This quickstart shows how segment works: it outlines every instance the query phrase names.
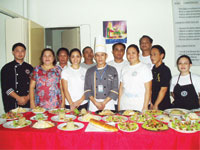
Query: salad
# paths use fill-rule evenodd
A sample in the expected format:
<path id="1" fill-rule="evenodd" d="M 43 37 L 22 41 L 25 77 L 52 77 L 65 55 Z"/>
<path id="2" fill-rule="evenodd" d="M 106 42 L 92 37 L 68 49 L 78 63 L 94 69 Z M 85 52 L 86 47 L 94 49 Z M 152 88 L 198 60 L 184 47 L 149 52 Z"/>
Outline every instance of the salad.
<path id="1" fill-rule="evenodd" d="M 123 131 L 129 131 L 127 132 L 135 131 L 139 128 L 137 124 L 137 123 L 123 122 L 124 123 L 119 123 L 118 126 L 119 129 Z"/>

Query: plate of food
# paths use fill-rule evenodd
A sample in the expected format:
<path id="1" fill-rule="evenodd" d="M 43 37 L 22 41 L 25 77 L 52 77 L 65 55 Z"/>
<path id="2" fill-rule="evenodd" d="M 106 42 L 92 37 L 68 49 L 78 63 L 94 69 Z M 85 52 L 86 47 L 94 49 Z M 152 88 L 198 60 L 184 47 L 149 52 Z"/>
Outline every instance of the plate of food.
<path id="1" fill-rule="evenodd" d="M 18 107 L 16 108 L 11 110 L 11 112 L 18 113 L 25 113 L 30 111 L 30 108 L 26 108 Z"/>
<path id="2" fill-rule="evenodd" d="M 70 112 L 70 109 L 62 108 L 56 108 L 58 109 L 54 109 L 48 110 L 49 113 L 57 115 L 61 112 L 68 113 Z"/>
<path id="3" fill-rule="evenodd" d="M 198 131 L 200 131 L 200 125 L 198 121 L 181 121 L 177 120 L 169 123 L 169 127 L 179 132 L 184 133 L 194 133 Z"/>
<path id="4" fill-rule="evenodd" d="M 192 120 L 196 121 L 200 121 L 200 115 L 199 117 L 196 113 L 192 112 L 194 113 L 189 113 L 184 116 L 186 121 L 192 121 Z"/>
<path id="5" fill-rule="evenodd" d="M 99 110 L 95 112 L 97 115 L 106 116 L 111 115 L 115 115 L 116 111 L 114 110 L 110 110 L 104 109 L 106 110 Z"/>
<path id="6" fill-rule="evenodd" d="M 33 120 L 47 120 L 48 118 L 49 117 L 41 113 L 39 113 L 37 114 L 36 115 L 31 117 L 30 119 Z"/>
<path id="7" fill-rule="evenodd" d="M 35 123 L 30 127 L 37 129 L 45 129 L 54 127 L 56 124 L 50 121 L 39 120 L 39 121 Z"/>
<path id="8" fill-rule="evenodd" d="M 121 122 L 123 123 L 119 123 L 118 126 L 119 130 L 123 131 L 124 132 L 134 132 L 138 130 L 139 128 L 138 124 L 137 123 L 129 122 Z"/>
<path id="9" fill-rule="evenodd" d="M 136 114 L 140 114 L 142 112 L 135 110 L 120 110 L 118 113 L 121 115 L 127 116 L 131 116 Z"/>
<path id="10" fill-rule="evenodd" d="M 83 123 L 70 121 L 70 122 L 60 124 L 56 127 L 60 130 L 67 131 L 74 131 L 82 129 L 84 126 L 84 124 Z"/>
<path id="11" fill-rule="evenodd" d="M 143 128 L 150 131 L 164 131 L 169 129 L 167 125 L 155 119 L 151 119 L 146 121 L 142 124 L 142 128 Z"/>
<path id="12" fill-rule="evenodd" d="M 200 108 L 196 109 L 192 109 L 191 112 L 193 112 L 197 114 L 199 117 L 200 115 Z"/>
<path id="13" fill-rule="evenodd" d="M 163 111 L 161 110 L 147 110 L 146 109 L 145 114 L 156 116 L 158 115 L 162 115 L 163 113 Z"/>
<path id="14" fill-rule="evenodd" d="M 37 108 L 32 109 L 32 112 L 36 114 L 39 113 L 43 113 L 47 110 L 46 109 L 39 106 L 35 107 Z"/>
<path id="15" fill-rule="evenodd" d="M 107 122 L 111 122 L 116 123 L 125 122 L 129 119 L 127 117 L 118 115 L 112 115 L 108 116 L 105 116 L 101 119 Z"/>
<path id="16" fill-rule="evenodd" d="M 14 120 L 19 118 L 23 116 L 21 113 L 7 112 L 9 113 L 2 114 L 0 117 L 1 118 L 9 120 Z"/>
<path id="17" fill-rule="evenodd" d="M 67 114 L 63 115 L 64 116 L 60 115 L 59 115 L 51 117 L 52 122 L 53 121 L 60 122 L 68 122 L 73 120 L 76 119 L 76 116 Z"/>
<path id="18" fill-rule="evenodd" d="M 88 122 L 91 120 L 89 119 L 101 120 L 101 116 L 94 115 L 89 113 L 86 113 L 88 114 L 78 117 L 78 120 L 84 122 Z"/>
<path id="19" fill-rule="evenodd" d="M 7 122 L 3 124 L 3 127 L 12 129 L 16 129 L 23 128 L 30 125 L 32 122 L 30 120 L 26 120 L 26 118 L 25 117 L 21 117 L 21 118 L 18 119 L 20 120 L 15 120 Z"/>
<path id="20" fill-rule="evenodd" d="M 164 110 L 164 112 L 170 115 L 176 115 L 181 116 L 186 114 L 190 112 L 189 110 L 178 108 L 171 108 L 173 109 L 168 109 Z"/>
<path id="21" fill-rule="evenodd" d="M 146 120 L 154 118 L 153 117 L 153 116 L 145 114 L 136 114 L 131 116 L 130 115 L 129 120 L 132 121 L 139 123 L 144 123 Z"/>
<path id="22" fill-rule="evenodd" d="M 156 119 L 163 122 L 168 123 L 173 120 L 172 119 L 169 115 L 159 115 L 155 117 L 157 118 Z"/>

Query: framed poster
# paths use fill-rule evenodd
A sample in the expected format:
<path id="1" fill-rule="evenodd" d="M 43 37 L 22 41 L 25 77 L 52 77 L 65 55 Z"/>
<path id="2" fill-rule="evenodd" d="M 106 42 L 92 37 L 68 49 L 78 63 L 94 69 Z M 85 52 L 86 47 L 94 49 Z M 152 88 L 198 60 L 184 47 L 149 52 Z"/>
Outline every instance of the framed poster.
<path id="1" fill-rule="evenodd" d="M 103 35 L 106 40 L 106 44 L 111 44 L 120 42 L 121 43 L 127 43 L 127 28 L 126 21 L 103 21 Z"/>
<path id="2" fill-rule="evenodd" d="M 182 55 L 186 55 L 190 56 L 191 59 L 194 66 L 200 66 L 200 0 L 173 0 L 173 7 L 174 27 L 175 47 L 175 57 L 176 61 L 178 57 Z"/>

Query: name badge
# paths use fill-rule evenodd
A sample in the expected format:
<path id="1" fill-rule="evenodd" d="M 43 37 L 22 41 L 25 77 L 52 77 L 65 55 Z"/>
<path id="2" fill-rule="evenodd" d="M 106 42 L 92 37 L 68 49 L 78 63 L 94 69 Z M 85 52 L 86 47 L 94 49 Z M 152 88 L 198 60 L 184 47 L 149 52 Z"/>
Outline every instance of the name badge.
<path id="1" fill-rule="evenodd" d="M 98 92 L 101 93 L 103 92 L 103 85 L 98 85 Z"/>

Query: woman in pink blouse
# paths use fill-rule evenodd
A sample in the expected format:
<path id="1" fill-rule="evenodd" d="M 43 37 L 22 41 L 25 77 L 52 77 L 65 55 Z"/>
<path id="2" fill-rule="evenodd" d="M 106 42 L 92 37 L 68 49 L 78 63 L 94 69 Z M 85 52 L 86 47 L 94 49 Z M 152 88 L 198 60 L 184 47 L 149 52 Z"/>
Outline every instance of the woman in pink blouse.
<path id="1" fill-rule="evenodd" d="M 30 100 L 31 108 L 35 108 L 37 106 L 44 107 L 42 108 L 49 109 L 58 108 L 63 107 L 64 109 L 65 103 L 64 98 L 64 94 L 63 94 L 60 82 L 61 80 L 61 70 L 57 65 L 56 67 L 56 62 L 55 55 L 52 49 L 47 48 L 42 51 L 40 59 L 41 61 L 41 65 L 35 67 L 32 74 L 31 78 L 30 87 Z"/>

